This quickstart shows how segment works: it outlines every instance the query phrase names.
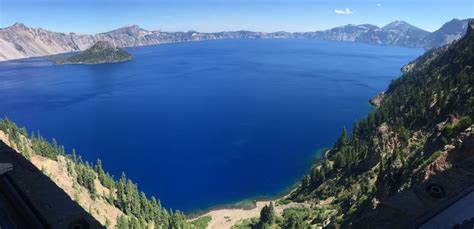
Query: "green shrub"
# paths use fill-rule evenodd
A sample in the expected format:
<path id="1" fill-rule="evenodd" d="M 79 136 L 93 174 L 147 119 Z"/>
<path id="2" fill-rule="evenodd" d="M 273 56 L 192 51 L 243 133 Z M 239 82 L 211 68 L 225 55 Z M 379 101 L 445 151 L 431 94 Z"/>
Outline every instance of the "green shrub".
<path id="1" fill-rule="evenodd" d="M 209 223 L 212 219 L 212 217 L 210 216 L 202 216 L 204 217 L 199 217 L 199 218 L 194 220 L 190 222 L 192 228 L 207 228 L 207 227 Z"/>
<path id="2" fill-rule="evenodd" d="M 442 151 L 437 151 L 432 154 L 426 159 L 421 162 L 419 167 L 420 169 L 424 168 L 429 164 L 436 160 L 442 153 Z"/>

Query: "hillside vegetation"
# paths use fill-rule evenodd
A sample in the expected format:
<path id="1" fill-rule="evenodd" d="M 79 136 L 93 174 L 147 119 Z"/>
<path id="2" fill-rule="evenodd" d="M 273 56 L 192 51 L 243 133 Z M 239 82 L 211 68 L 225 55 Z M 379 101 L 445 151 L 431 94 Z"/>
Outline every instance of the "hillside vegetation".
<path id="1" fill-rule="evenodd" d="M 97 159 L 95 164 L 85 161 L 74 151 L 66 153 L 63 146 L 59 145 L 54 138 L 49 142 L 38 133 L 29 134 L 25 128 L 20 128 L 8 119 L 0 119 L 0 139 L 16 150 L 46 174 L 74 200 L 104 225 L 110 228 L 189 228 L 200 228 L 208 222 L 208 218 L 194 221 L 188 223 L 184 214 L 179 211 L 168 210 L 162 207 L 159 200 L 154 197 L 149 197 L 139 191 L 138 186 L 123 173 L 118 180 L 103 169 L 101 160 Z"/>
<path id="2" fill-rule="evenodd" d="M 283 218 L 268 218 L 263 210 L 260 219 L 256 219 L 239 224 L 236 228 L 308 228 L 315 225 L 338 228 L 357 227 L 363 228 L 381 226 L 384 222 L 387 228 L 403 228 L 412 219 L 410 215 L 395 215 L 394 209 L 389 210 L 385 218 L 377 214 L 380 204 L 392 197 L 423 183 L 436 175 L 454 168 L 461 168 L 465 171 L 474 168 L 471 163 L 465 163 L 474 158 L 474 149 L 471 148 L 474 141 L 474 98 L 473 94 L 474 80 L 473 66 L 474 62 L 474 22 L 471 20 L 466 36 L 451 46 L 430 51 L 413 62 L 415 64 L 402 76 L 391 83 L 378 107 L 365 118 L 355 123 L 350 134 L 344 128 L 340 137 L 331 149 L 327 151 L 321 161 L 313 165 L 308 175 L 304 176 L 299 187 L 287 200 L 291 201 L 311 203 L 312 207 L 288 209 L 283 213 Z M 400 205 L 410 206 L 410 202 L 400 203 Z"/>

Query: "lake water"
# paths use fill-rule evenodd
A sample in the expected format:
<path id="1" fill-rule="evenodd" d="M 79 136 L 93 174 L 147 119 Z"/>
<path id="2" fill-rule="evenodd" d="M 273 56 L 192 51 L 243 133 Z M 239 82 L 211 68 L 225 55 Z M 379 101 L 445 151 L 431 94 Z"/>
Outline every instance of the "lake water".
<path id="1" fill-rule="evenodd" d="M 69 150 L 73 148 L 86 159 L 94 162 L 98 157 L 102 159 L 105 169 L 119 177 L 122 170 L 148 194 L 157 196 L 167 208 L 180 209 L 188 212 L 236 202 L 243 199 L 277 195 L 295 183 L 309 168 L 318 149 L 332 145 L 343 127 L 351 127 L 354 121 L 363 117 L 372 109 L 368 103 L 369 98 L 386 88 L 391 80 L 399 76 L 401 66 L 421 54 L 424 50 L 341 42 L 290 39 L 286 40 L 225 40 L 170 44 L 128 49 L 134 57 L 133 61 L 115 64 L 55 66 L 45 59 L 38 58 L 0 63 L 0 115 L 8 117 L 30 131 L 39 130 L 42 135 L 50 139 L 54 137 Z"/>

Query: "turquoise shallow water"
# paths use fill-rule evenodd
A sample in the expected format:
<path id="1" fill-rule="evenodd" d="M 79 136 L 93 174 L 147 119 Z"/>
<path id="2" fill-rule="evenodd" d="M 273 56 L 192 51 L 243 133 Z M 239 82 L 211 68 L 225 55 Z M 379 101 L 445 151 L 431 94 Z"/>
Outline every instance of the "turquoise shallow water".
<path id="1" fill-rule="evenodd" d="M 385 89 L 391 80 L 400 75 L 399 68 L 423 52 L 419 49 L 311 40 L 223 40 L 188 43 L 171 44 L 127 49 L 135 56 L 133 61 L 118 64 L 53 66 L 48 60 L 40 58 L 0 63 L 0 113 L 31 130 L 40 130 L 41 134 L 49 138 L 54 137 L 70 151 L 73 147 L 87 160 L 94 161 L 100 156 L 106 169 L 118 177 L 123 169 L 147 194 L 156 195 L 166 207 L 188 211 L 201 210 L 217 205 L 232 203 L 251 197 L 276 195 L 295 182 L 308 170 L 315 151 L 319 148 L 332 145 L 343 126 L 350 127 L 355 120 L 363 117 L 372 109 L 367 102 L 370 97 Z"/>

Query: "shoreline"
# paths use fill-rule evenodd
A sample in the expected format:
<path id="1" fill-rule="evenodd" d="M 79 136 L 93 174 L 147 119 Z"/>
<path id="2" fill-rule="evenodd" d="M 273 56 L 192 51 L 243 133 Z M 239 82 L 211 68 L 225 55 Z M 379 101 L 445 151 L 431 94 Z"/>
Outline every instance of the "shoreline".
<path id="1" fill-rule="evenodd" d="M 407 46 L 394 44 L 387 44 L 371 43 L 356 41 L 346 41 L 326 39 L 320 39 L 301 37 L 289 37 L 285 38 L 267 37 L 260 38 L 225 38 L 207 39 L 199 40 L 177 41 L 167 41 L 159 43 L 154 43 L 142 45 L 126 46 L 121 46 L 118 48 L 126 49 L 130 49 L 146 47 L 176 44 L 190 43 L 211 41 L 228 40 L 305 40 L 324 41 L 335 42 L 352 43 L 370 45 L 377 46 L 396 47 L 410 49 L 422 49 L 426 51 L 426 48 L 422 47 L 411 46 Z M 12 58 L 0 59 L 0 63 L 12 61 L 22 61 L 34 58 L 48 58 L 56 56 L 65 55 L 69 55 L 82 52 L 87 49 L 83 49 L 81 50 L 74 50 L 55 52 L 42 55 L 36 55 Z"/>
<path id="2" fill-rule="evenodd" d="M 237 202 L 228 204 L 217 205 L 205 210 L 193 212 L 185 215 L 187 216 L 189 221 L 191 221 L 207 215 L 212 212 L 224 210 L 243 210 L 243 211 L 256 209 L 258 203 L 267 202 L 275 202 L 283 199 L 290 196 L 294 192 L 297 190 L 300 185 L 298 181 L 294 185 L 290 186 L 292 188 L 286 189 L 280 194 L 274 196 L 264 197 L 247 198 Z"/>
<path id="3" fill-rule="evenodd" d="M 249 220 L 260 216 L 261 209 L 265 206 L 268 206 L 272 201 L 275 207 L 275 211 L 277 215 L 281 216 L 286 208 L 301 206 L 307 206 L 307 203 L 297 203 L 292 201 L 288 203 L 279 204 L 279 201 L 285 199 L 298 190 L 299 185 L 297 185 L 284 195 L 275 198 L 255 200 L 252 202 L 253 208 L 241 208 L 237 207 L 217 208 L 196 216 L 187 218 L 189 223 L 200 218 L 205 217 L 209 217 L 211 218 L 207 226 L 208 229 L 229 229 L 233 226 L 245 220 Z"/>
<path id="4" fill-rule="evenodd" d="M 280 192 L 278 194 L 266 196 L 257 196 L 245 198 L 238 201 L 226 204 L 222 204 L 214 205 L 210 207 L 203 210 L 195 209 L 197 210 L 190 210 L 190 212 L 185 214 L 190 220 L 194 220 L 203 216 L 213 211 L 226 210 L 251 210 L 257 207 L 257 202 L 266 202 L 270 201 L 274 202 L 285 198 L 291 195 L 300 185 L 302 177 L 299 177 L 290 185 L 285 188 Z M 307 174 L 311 168 L 311 165 L 315 164 L 320 162 L 320 161 L 331 147 L 325 146 L 319 148 L 315 150 L 313 154 L 309 156 L 308 165 L 309 163 L 309 170 L 303 174 L 303 176 Z"/>
<path id="5" fill-rule="evenodd" d="M 208 224 L 207 228 L 213 229 L 214 228 L 225 229 L 230 228 L 236 224 L 244 220 L 248 220 L 257 217 L 259 217 L 261 209 L 272 202 L 274 203 L 276 214 L 281 216 L 286 208 L 310 206 L 306 202 L 302 203 L 295 202 L 291 200 L 286 203 L 278 203 L 282 200 L 285 200 L 298 190 L 300 186 L 301 177 L 290 186 L 277 195 L 268 197 L 260 197 L 248 198 L 235 203 L 216 206 L 210 208 L 206 210 L 194 212 L 195 213 L 186 214 L 189 223 L 200 218 L 209 216 L 211 219 Z M 331 147 L 321 147 L 313 153 L 308 161 L 309 165 L 321 162 L 320 161 Z"/>

